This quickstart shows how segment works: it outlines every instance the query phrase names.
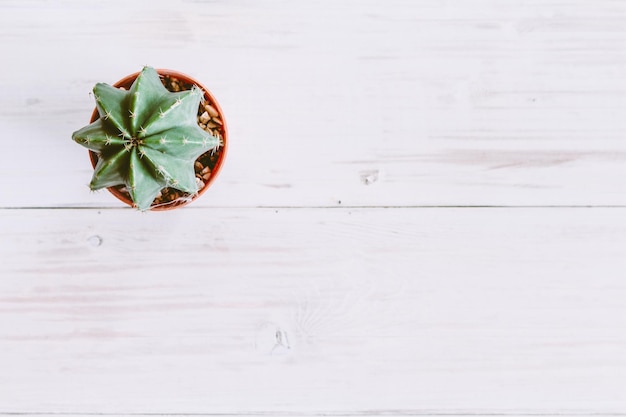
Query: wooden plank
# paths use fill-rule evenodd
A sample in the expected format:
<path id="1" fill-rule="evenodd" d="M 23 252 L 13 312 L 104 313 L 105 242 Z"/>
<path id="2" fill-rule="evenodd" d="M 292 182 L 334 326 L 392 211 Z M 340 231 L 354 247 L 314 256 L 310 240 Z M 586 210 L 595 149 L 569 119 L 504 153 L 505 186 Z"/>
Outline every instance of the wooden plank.
<path id="1" fill-rule="evenodd" d="M 333 412 L 311 413 L 289 412 L 264 412 L 238 413 L 217 413 L 187 414 L 181 413 L 166 415 L 171 416 L 192 417 L 196 416 L 219 417 L 261 417 L 270 416 L 281 417 L 285 416 L 294 417 L 373 417 L 381 416 L 388 417 L 410 417 L 414 416 L 425 417 L 447 416 L 450 417 L 458 416 L 503 417 L 537 417 L 548 416 L 571 417 L 620 417 L 624 415 L 620 413 L 561 413 L 557 414 L 543 413 L 534 413 L 518 414 L 503 412 L 499 413 L 487 412 L 469 412 L 465 411 L 449 412 L 442 412 L 422 410 L 396 410 L 392 411 L 382 410 L 370 410 L 358 412 Z M 18 415 L 26 417 L 33 417 L 37 416 L 50 417 L 60 415 L 51 413 L 25 413 Z M 113 415 L 121 417 L 131 417 L 139 415 L 154 416 L 164 414 L 102 414 L 100 413 L 96 415 Z M 87 417 L 95 415 L 93 414 L 86 414 L 77 413 L 69 415 L 77 417 Z M 16 415 L 9 413 L 0 413 L 0 415 Z"/>
<path id="2" fill-rule="evenodd" d="M 105 192 L 90 195 L 86 188 L 91 172 L 84 150 L 70 141 L 71 132 L 87 122 L 94 103 L 88 92 L 97 81 L 113 82 L 145 64 L 182 69 L 206 83 L 221 101 L 230 124 L 232 139 L 231 153 L 219 182 L 197 205 L 202 207 L 425 205 L 626 205 L 626 140 L 625 100 L 626 82 L 626 3 L 608 0 L 532 1 L 467 0 L 454 2 L 397 0 L 387 1 L 321 0 L 305 5 L 275 0 L 260 2 L 223 1 L 211 2 L 154 1 L 147 2 L 58 2 L 5 0 L 0 18 L 0 52 L 6 62 L 0 82 L 0 123 L 6 148 L 0 154 L 0 207 L 120 207 L 120 203 Z M 41 190 L 31 191 L 34 184 L 46 184 Z"/>
<path id="3" fill-rule="evenodd" d="M 571 209 L 186 209 L 167 213 L 143 214 L 130 210 L 0 210 L 0 277 L 0 413 L 171 413 L 347 415 L 514 414 L 600 414 L 624 412 L 626 405 L 623 389 L 626 378 L 626 284 L 626 210 L 617 208 Z"/>

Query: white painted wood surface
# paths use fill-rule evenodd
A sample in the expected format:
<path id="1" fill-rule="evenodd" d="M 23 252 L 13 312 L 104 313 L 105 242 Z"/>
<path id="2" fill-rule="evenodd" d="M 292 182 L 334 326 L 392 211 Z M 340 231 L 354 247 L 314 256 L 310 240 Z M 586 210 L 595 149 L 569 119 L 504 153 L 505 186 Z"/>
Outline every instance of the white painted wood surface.
<path id="1" fill-rule="evenodd" d="M 354 415 L 626 415 L 626 117 L 626 2 L 606 0 L 480 0 L 154 1 L 2 0 L 0 4 L 0 127 L 3 149 L 0 161 L 0 415 L 6 415 Z M 106 192 L 90 193 L 86 186 L 92 173 L 85 151 L 70 140 L 71 132 L 86 123 L 94 105 L 88 91 L 98 81 L 113 82 L 146 64 L 183 71 L 203 81 L 221 101 L 232 136 L 229 157 L 217 183 L 192 206 L 169 213 L 138 213 L 124 207 Z"/>

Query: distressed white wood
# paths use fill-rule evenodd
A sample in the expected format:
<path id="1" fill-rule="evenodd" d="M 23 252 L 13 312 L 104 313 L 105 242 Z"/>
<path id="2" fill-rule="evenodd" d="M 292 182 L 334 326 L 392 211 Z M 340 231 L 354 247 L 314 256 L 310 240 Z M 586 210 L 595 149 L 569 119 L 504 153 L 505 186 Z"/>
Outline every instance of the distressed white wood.
<path id="1" fill-rule="evenodd" d="M 154 1 L 2 0 L 0 4 L 0 315 L 0 416 L 158 415 L 269 416 L 517 416 L 626 416 L 626 284 L 626 117 L 626 2 L 610 0 L 318 0 L 307 2 L 276 0 Z M 106 192 L 90 193 L 86 186 L 92 173 L 85 150 L 70 141 L 70 133 L 87 122 L 94 104 L 88 92 L 97 81 L 113 82 L 146 64 L 185 71 L 209 86 L 224 108 L 231 132 L 230 153 L 224 170 L 212 189 L 190 207 L 170 213 L 142 214 L 125 208 Z M 489 209 L 441 207 L 477 205 L 507 206 Z"/>
<path id="2" fill-rule="evenodd" d="M 65 1 L 57 2 L 4 0 L 0 6 L 0 51 L 4 64 L 0 81 L 0 127 L 3 137 L 0 168 L 2 180 L 1 207 L 89 206 L 121 207 L 107 192 L 91 194 L 86 189 L 92 172 L 84 150 L 70 141 L 71 132 L 87 122 L 94 104 L 88 92 L 97 81 L 113 82 L 145 64 L 187 71 L 210 87 L 223 105 L 231 129 L 232 149 L 220 179 L 197 206 L 246 206 L 406 205 L 626 205 L 626 117 L 626 3 L 608 0 L 530 1 L 499 0 L 413 1 L 317 0 L 309 3 L 281 1 Z M 33 190 L 33 184 L 47 184 L 43 189 Z"/>
<path id="3" fill-rule="evenodd" d="M 1 210 L 0 222 L 4 243 L 1 247 L 0 334 L 0 412 L 113 413 L 186 413 L 387 414 L 550 414 L 619 413 L 626 410 L 626 303 L 626 208 L 545 209 L 189 209 L 155 215 L 126 210 Z"/>

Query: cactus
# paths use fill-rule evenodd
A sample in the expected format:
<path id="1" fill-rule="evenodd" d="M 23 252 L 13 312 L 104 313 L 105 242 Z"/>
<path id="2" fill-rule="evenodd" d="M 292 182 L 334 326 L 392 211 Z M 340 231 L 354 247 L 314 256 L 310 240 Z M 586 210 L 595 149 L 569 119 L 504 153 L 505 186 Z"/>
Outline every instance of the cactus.
<path id="1" fill-rule="evenodd" d="M 99 119 L 72 134 L 74 141 L 98 154 L 98 161 L 89 186 L 93 190 L 120 185 L 125 185 L 135 206 L 140 210 L 147 210 L 162 189 L 168 187 L 192 194 L 198 191 L 194 170 L 194 161 L 205 152 L 220 147 L 220 140 L 200 128 L 197 123 L 197 110 L 204 93 L 194 85 L 190 91 L 170 92 L 163 86 L 157 72 L 152 67 L 144 67 L 128 90 L 119 89 L 104 83 L 99 83 L 93 88 Z"/>

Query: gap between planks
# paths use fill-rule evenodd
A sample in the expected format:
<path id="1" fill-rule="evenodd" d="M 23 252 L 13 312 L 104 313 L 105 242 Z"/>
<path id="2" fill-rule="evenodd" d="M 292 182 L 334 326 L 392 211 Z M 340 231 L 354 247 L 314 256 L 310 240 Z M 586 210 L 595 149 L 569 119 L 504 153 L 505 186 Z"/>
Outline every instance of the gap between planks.
<path id="1" fill-rule="evenodd" d="M 48 413 L 44 412 L 34 413 L 12 412 L 0 412 L 0 416 L 69 416 L 73 417 L 108 416 L 150 417 L 154 416 L 193 417 L 201 416 L 214 417 L 263 417 L 267 416 L 284 417 L 348 417 L 352 416 L 359 417 L 379 416 L 390 417 L 409 417 L 413 416 L 426 417 L 431 416 L 444 417 L 448 416 L 453 417 L 471 416 L 508 417 L 582 417 L 586 416 L 595 417 L 617 417 L 626 416 L 626 413 L 616 412 L 522 412 L 504 412 L 486 411 L 482 412 L 446 411 L 396 410 L 380 410 L 376 411 L 344 412 L 323 412 L 311 413 L 289 412 L 272 412 L 266 411 L 238 413 L 234 412 L 230 413 Z"/>
<path id="2" fill-rule="evenodd" d="M 264 411 L 239 413 L 235 412 L 209 413 L 143 413 L 139 412 L 131 413 L 106 413 L 52 412 L 0 412 L 0 416 L 18 416 L 22 417 L 35 416 L 63 416 L 76 417 L 107 416 L 152 417 L 170 416 L 177 417 L 196 417 L 200 416 L 215 417 L 263 417 L 267 416 L 284 417 L 348 417 L 352 416 L 359 417 L 409 417 L 413 416 L 426 417 L 430 416 L 443 417 L 481 416 L 496 417 L 582 417 L 586 416 L 595 417 L 619 417 L 626 416 L 626 412 L 595 412 L 591 411 L 585 412 L 535 411 L 492 411 L 422 410 L 363 410 L 354 412 L 340 411 L 325 411 L 305 413 L 301 412 L 277 411 Z"/>
<path id="3" fill-rule="evenodd" d="M 379 209 L 383 210 L 388 209 L 590 209 L 594 208 L 601 209 L 625 209 L 626 205 L 593 205 L 588 205 L 322 205 L 318 206 L 314 205 L 300 206 L 281 205 L 241 206 L 184 207 L 184 210 L 253 210 L 257 209 L 268 210 L 290 210 L 331 209 L 338 210 L 361 209 Z M 0 211 L 39 210 L 105 210 L 109 211 L 120 210 L 135 210 L 129 207 L 111 207 L 107 206 L 85 207 L 75 207 L 51 206 L 47 207 L 32 206 L 8 207 L 0 207 Z"/>

